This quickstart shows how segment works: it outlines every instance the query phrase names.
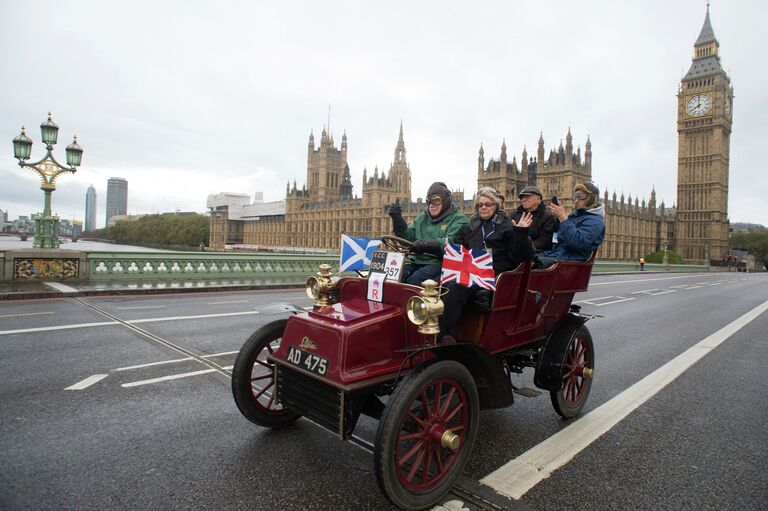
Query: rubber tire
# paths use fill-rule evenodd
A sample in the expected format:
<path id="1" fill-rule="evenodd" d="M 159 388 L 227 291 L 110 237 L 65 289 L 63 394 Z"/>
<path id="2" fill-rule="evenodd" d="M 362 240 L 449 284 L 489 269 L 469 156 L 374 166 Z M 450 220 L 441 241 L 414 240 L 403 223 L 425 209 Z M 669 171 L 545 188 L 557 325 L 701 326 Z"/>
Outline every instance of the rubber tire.
<path id="1" fill-rule="evenodd" d="M 274 341 L 281 339 L 287 323 L 286 318 L 266 324 L 249 337 L 238 353 L 232 371 L 232 390 L 235 401 L 240 411 L 247 419 L 260 426 L 273 428 L 289 425 L 298 419 L 300 415 L 285 408 L 279 408 L 275 409 L 265 406 L 255 398 L 251 381 L 253 368 L 259 355 Z M 274 386 L 274 371 L 273 373 L 272 383 Z"/>
<path id="2" fill-rule="evenodd" d="M 555 411 L 565 419 L 570 419 L 579 415 L 588 397 L 592 383 L 592 378 L 577 377 L 583 379 L 583 386 L 580 392 L 578 399 L 575 403 L 568 403 L 564 394 L 564 382 L 559 390 L 550 392 L 551 401 Z M 574 333 L 568 343 L 562 355 L 562 364 L 563 372 L 567 371 L 568 358 L 573 345 L 577 339 L 582 338 L 587 348 L 588 354 L 586 366 L 594 370 L 594 347 L 592 338 L 590 333 L 585 325 L 581 325 Z"/>
<path id="3" fill-rule="evenodd" d="M 380 488 L 392 503 L 405 510 L 416 510 L 433 506 L 443 498 L 453 486 L 471 456 L 479 424 L 479 399 L 476 384 L 471 374 L 462 363 L 451 361 L 440 361 L 435 363 L 417 368 L 408 376 L 392 395 L 384 411 L 377 430 L 374 452 L 374 466 L 377 482 Z M 400 426 L 405 414 L 423 389 L 433 380 L 451 378 L 462 387 L 466 395 L 469 406 L 468 434 L 461 446 L 459 456 L 447 475 L 432 489 L 423 493 L 413 493 L 400 484 L 395 467 L 396 444 Z"/>

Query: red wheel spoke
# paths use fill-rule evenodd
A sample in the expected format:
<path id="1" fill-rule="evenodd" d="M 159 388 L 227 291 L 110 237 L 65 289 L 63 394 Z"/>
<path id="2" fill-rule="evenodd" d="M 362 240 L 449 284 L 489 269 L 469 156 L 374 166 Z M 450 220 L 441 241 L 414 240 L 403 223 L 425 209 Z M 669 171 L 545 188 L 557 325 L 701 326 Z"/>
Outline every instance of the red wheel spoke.
<path id="1" fill-rule="evenodd" d="M 435 391 L 434 404 L 435 406 L 433 416 L 438 415 L 439 415 L 440 405 L 440 403 L 442 395 L 443 384 L 444 383 L 440 382 L 437 387 Z"/>
<path id="2" fill-rule="evenodd" d="M 426 427 L 426 421 L 419 418 L 415 416 L 413 412 L 409 411 L 406 417 L 410 417 L 413 420 L 422 428 Z"/>
<path id="3" fill-rule="evenodd" d="M 268 362 L 260 360 L 258 360 L 255 362 L 271 371 L 273 370 L 273 365 Z"/>
<path id="4" fill-rule="evenodd" d="M 427 447 L 427 454 L 424 465 L 424 469 L 422 475 L 422 482 L 427 483 L 428 482 L 432 459 L 432 455 L 433 449 Z"/>
<path id="5" fill-rule="evenodd" d="M 445 422 L 449 422 L 455 417 L 457 413 L 463 409 L 464 405 L 464 403 L 460 401 L 446 417 L 444 418 Z"/>
<path id="6" fill-rule="evenodd" d="M 437 468 L 437 472 L 438 474 L 442 474 L 445 470 L 440 455 L 440 451 L 436 449 L 433 451 L 435 458 L 435 460 Z"/>
<path id="7" fill-rule="evenodd" d="M 270 394 L 270 397 L 268 402 L 266 406 L 269 410 L 271 408 L 274 402 L 274 394 Z"/>
<path id="8" fill-rule="evenodd" d="M 464 430 L 464 426 L 463 424 L 460 424 L 447 428 L 449 431 L 456 433 L 455 432 L 463 431 Z"/>
<path id="9" fill-rule="evenodd" d="M 398 464 L 401 466 L 407 462 L 414 455 L 421 450 L 423 446 L 423 442 L 419 441 L 402 457 L 398 460 Z"/>
<path id="10" fill-rule="evenodd" d="M 417 457 L 410 469 L 407 476 L 407 481 L 412 481 L 417 471 L 424 461 L 424 449 L 420 449 Z"/>
<path id="11" fill-rule="evenodd" d="M 449 392 L 443 405 L 441 410 L 438 411 L 439 416 L 444 416 L 446 413 L 448 408 L 454 397 L 456 392 L 456 388 L 452 386 Z"/>
<path id="12" fill-rule="evenodd" d="M 272 378 L 274 374 L 270 373 L 264 375 L 251 378 L 251 382 L 268 378 Z"/>
<path id="13" fill-rule="evenodd" d="M 414 440 L 421 439 L 424 435 L 422 431 L 417 432 L 408 434 L 400 435 L 399 439 L 402 441 Z"/>
<path id="14" fill-rule="evenodd" d="M 431 419 L 432 415 L 429 404 L 429 400 L 426 393 L 426 389 L 421 392 L 419 399 L 421 400 L 422 404 L 422 408 L 425 412 L 426 419 Z"/>
<path id="15" fill-rule="evenodd" d="M 274 382 L 272 380 L 269 384 L 262 388 L 260 392 L 254 396 L 257 399 L 268 389 L 272 386 L 273 386 Z"/>

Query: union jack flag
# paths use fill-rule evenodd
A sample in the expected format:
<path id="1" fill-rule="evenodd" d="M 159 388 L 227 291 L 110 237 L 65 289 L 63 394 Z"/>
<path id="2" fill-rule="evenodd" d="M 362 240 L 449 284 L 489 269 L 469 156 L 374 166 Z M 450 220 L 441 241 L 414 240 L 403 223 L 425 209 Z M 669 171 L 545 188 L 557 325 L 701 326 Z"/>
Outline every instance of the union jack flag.
<path id="1" fill-rule="evenodd" d="M 495 276 L 492 264 L 492 255 L 484 249 L 468 249 L 462 245 L 446 242 L 443 258 L 441 280 L 441 286 L 453 280 L 462 285 L 469 287 L 478 287 L 495 291 Z"/>

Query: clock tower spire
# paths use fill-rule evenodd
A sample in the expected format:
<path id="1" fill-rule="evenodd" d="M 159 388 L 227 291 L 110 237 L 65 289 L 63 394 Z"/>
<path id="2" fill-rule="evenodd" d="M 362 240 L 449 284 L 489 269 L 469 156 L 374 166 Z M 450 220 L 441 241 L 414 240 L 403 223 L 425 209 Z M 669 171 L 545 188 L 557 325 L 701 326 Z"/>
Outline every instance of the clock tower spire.
<path id="1" fill-rule="evenodd" d="M 703 262 L 707 257 L 720 258 L 727 252 L 729 231 L 728 210 L 729 154 L 732 117 L 733 89 L 728 76 L 721 66 L 718 43 L 711 25 L 709 7 L 707 3 L 707 12 L 699 35 L 695 42 L 691 67 L 682 79 L 678 93 L 678 113 L 677 120 L 678 142 L 678 170 L 676 232 L 676 250 L 684 260 L 692 262 Z"/>

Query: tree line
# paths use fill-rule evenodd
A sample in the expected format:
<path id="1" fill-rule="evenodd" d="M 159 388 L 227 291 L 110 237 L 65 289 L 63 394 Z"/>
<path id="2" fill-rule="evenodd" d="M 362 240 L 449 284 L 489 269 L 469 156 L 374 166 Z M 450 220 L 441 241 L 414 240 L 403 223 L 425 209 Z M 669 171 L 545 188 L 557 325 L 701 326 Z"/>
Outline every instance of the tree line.
<path id="1" fill-rule="evenodd" d="M 118 221 L 114 226 L 89 232 L 85 236 L 107 239 L 120 243 L 156 246 L 180 246 L 198 247 L 202 244 L 207 246 L 209 238 L 209 217 L 200 214 L 178 216 L 171 214 L 157 215 L 147 215 L 135 221 Z"/>
<path id="2" fill-rule="evenodd" d="M 755 230 L 732 232 L 730 236 L 730 245 L 733 249 L 746 250 L 753 256 L 756 262 L 760 262 L 765 261 L 768 256 L 768 229 Z"/>

